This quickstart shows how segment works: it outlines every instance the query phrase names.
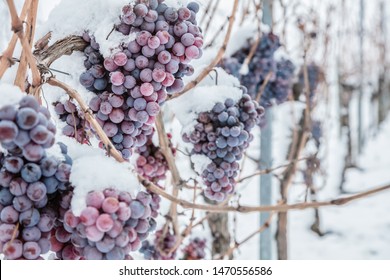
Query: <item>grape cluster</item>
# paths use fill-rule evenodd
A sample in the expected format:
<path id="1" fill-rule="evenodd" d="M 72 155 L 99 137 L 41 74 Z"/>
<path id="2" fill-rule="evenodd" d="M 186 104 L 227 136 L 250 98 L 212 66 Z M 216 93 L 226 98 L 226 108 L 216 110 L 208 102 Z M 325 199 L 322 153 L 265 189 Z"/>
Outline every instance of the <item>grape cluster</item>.
<path id="1" fill-rule="evenodd" d="M 141 247 L 141 242 L 147 238 L 150 232 L 155 230 L 156 226 L 156 222 L 152 217 L 152 197 L 147 193 L 143 192 L 139 192 L 135 200 L 127 192 L 120 192 L 114 189 L 107 189 L 103 191 L 94 191 L 89 193 L 86 198 L 87 207 L 82 211 L 79 217 L 74 215 L 70 209 L 63 214 L 62 223 L 56 230 L 52 243 L 56 244 L 57 256 L 63 259 L 76 259 L 99 260 L 103 259 L 110 260 L 122 260 L 130 258 L 129 253 L 133 251 L 138 251 Z"/>
<path id="2" fill-rule="evenodd" d="M 51 248 L 50 240 L 51 232 L 55 224 L 57 215 L 51 210 L 51 206 L 59 192 L 66 191 L 69 187 L 69 178 L 71 167 L 71 159 L 64 152 L 64 145 L 61 145 L 66 160 L 62 162 L 55 158 L 44 155 L 39 162 L 29 160 L 22 156 L 8 155 L 4 157 L 1 162 L 0 179 L 0 203 L 1 207 L 0 218 L 0 243 L 6 259 L 26 259 L 31 260 L 40 258 L 40 255 L 48 252 Z"/>
<path id="3" fill-rule="evenodd" d="M 175 246 L 177 239 L 175 235 L 168 230 L 164 235 L 163 229 L 156 232 L 154 242 L 153 244 L 146 240 L 143 242 L 140 251 L 144 256 L 148 260 L 174 260 L 176 256 L 176 250 L 171 251 Z"/>
<path id="4" fill-rule="evenodd" d="M 295 70 L 295 66 L 290 60 L 282 59 L 277 62 L 276 72 L 275 76 L 275 80 L 269 83 L 265 88 L 261 98 L 261 105 L 264 107 L 268 107 L 272 106 L 272 101 L 275 101 L 278 105 L 286 101 L 291 93 L 292 87 L 292 81 Z"/>
<path id="5" fill-rule="evenodd" d="M 160 148 L 154 145 L 152 139 L 149 139 L 145 145 L 136 149 L 139 156 L 137 160 L 137 173 L 144 177 L 150 181 L 157 184 L 160 181 L 165 179 L 166 177 L 165 175 L 168 169 L 169 169 L 168 164 Z M 176 151 L 172 146 L 171 142 L 169 141 L 172 154 L 175 155 Z M 172 135 L 168 133 L 167 136 L 168 140 L 172 139 Z"/>
<path id="6" fill-rule="evenodd" d="M 17 105 L 8 105 L 0 108 L 0 143 L 10 154 L 18 156 L 22 156 L 27 160 L 33 162 L 39 162 L 44 156 L 45 152 L 45 148 L 49 148 L 54 145 L 56 128 L 54 124 L 50 119 L 50 114 L 48 110 L 37 102 L 33 96 L 24 96 Z"/>
<path id="7" fill-rule="evenodd" d="M 146 144 L 148 136 L 152 135 L 152 127 L 160 110 L 160 105 L 166 100 L 167 94 L 180 91 L 184 86 L 182 79 L 184 75 L 193 75 L 194 69 L 189 64 L 191 60 L 201 57 L 202 53 L 203 39 L 200 28 L 197 26 L 196 17 L 199 7 L 197 3 L 191 3 L 186 7 L 178 9 L 167 6 L 164 1 L 151 0 L 147 1 L 138 1 L 134 4 L 130 4 L 123 7 L 120 22 L 116 27 L 116 31 L 126 35 L 136 33 L 136 39 L 126 44 L 121 46 L 121 50 L 109 57 L 103 58 L 99 51 L 99 47 L 94 38 L 85 33 L 83 37 L 90 45 L 84 51 L 86 58 L 85 64 L 87 71 L 80 76 L 80 83 L 91 91 L 97 93 L 97 97 L 92 100 L 90 104 L 104 130 L 114 143 L 116 148 L 122 152 L 124 158 L 130 158 L 133 147 L 140 147 Z"/>
<path id="8" fill-rule="evenodd" d="M 317 65 L 314 63 L 310 63 L 312 64 L 307 65 L 307 70 L 309 85 L 310 90 L 309 91 L 309 98 L 311 102 L 314 100 L 315 95 L 318 85 L 320 82 L 322 74 L 321 68 Z M 299 73 L 299 77 L 298 84 L 294 86 L 300 89 L 301 89 L 300 94 L 304 93 L 305 83 L 304 73 L 304 69 L 302 68 Z"/>
<path id="9" fill-rule="evenodd" d="M 53 104 L 56 113 L 60 119 L 62 121 L 66 123 L 62 130 L 63 134 L 69 137 L 75 138 L 79 143 L 88 143 L 88 133 L 87 135 L 88 128 L 86 120 L 85 122 L 84 113 L 80 110 L 79 110 L 73 102 L 69 100 L 63 102 L 56 102 Z"/>
<path id="10" fill-rule="evenodd" d="M 235 53 L 232 57 L 224 59 L 221 66 L 230 74 L 238 78 L 243 86 L 247 87 L 249 95 L 256 100 L 261 94 L 260 105 L 264 107 L 270 107 L 274 101 L 278 104 L 285 102 L 292 87 L 293 78 L 295 67 L 291 61 L 283 59 L 280 61 L 276 61 L 274 57 L 275 53 L 281 45 L 278 37 L 272 33 L 264 34 L 263 35 L 252 59 L 248 66 L 248 74 L 240 75 L 240 70 L 244 62 L 248 56 L 251 50 L 251 46 L 244 47 Z M 266 82 L 266 85 L 263 92 L 261 92 L 262 87 Z"/>
<path id="11" fill-rule="evenodd" d="M 242 158 L 243 152 L 248 146 L 253 137 L 250 132 L 254 126 L 260 123 L 260 117 L 264 114 L 264 109 L 257 104 L 246 92 L 238 103 L 229 98 L 223 103 L 217 102 L 210 112 L 203 112 L 199 114 L 196 125 L 192 133 L 183 135 L 183 141 L 194 144 L 192 154 L 204 155 L 212 161 L 203 172 L 201 175 L 207 188 L 205 192 L 206 197 L 215 201 L 222 201 L 226 199 L 227 195 L 233 192 L 235 184 L 235 178 L 238 174 L 239 169 L 239 165 L 238 161 Z"/>
<path id="12" fill-rule="evenodd" d="M 192 239 L 188 245 L 183 249 L 184 256 L 183 257 L 184 260 L 201 260 L 205 258 L 206 256 L 206 251 L 205 253 L 206 245 L 206 241 L 205 239 L 201 239 L 196 237 L 197 238 Z"/>

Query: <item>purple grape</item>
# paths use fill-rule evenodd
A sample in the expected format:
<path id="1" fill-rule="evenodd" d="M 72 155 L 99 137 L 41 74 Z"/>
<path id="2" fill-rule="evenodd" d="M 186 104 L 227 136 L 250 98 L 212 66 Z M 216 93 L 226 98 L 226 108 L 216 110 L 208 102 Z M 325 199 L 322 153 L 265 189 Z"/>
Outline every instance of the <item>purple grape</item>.
<path id="1" fill-rule="evenodd" d="M 167 20 L 167 21 L 171 22 L 175 22 L 178 18 L 179 16 L 177 10 L 174 8 L 169 7 L 165 10 L 164 15 Z"/>
<path id="2" fill-rule="evenodd" d="M 83 85 L 85 87 L 90 87 L 94 85 L 95 79 L 93 75 L 88 71 L 86 72 L 85 72 L 80 75 L 80 80 L 79 78 L 81 85 Z"/>
<path id="3" fill-rule="evenodd" d="M 31 227 L 35 226 L 39 223 L 40 217 L 40 215 L 37 209 L 33 208 L 32 208 L 20 213 L 19 217 L 19 221 L 22 226 L 27 227 Z"/>
<path id="4" fill-rule="evenodd" d="M 28 183 L 32 183 L 36 182 L 41 178 L 42 174 L 41 167 L 40 169 L 39 165 L 33 163 L 29 163 L 25 165 L 24 165 L 22 169 L 21 170 L 21 175 L 24 180 Z"/>
<path id="5" fill-rule="evenodd" d="M 43 158 L 44 154 L 44 149 L 40 145 L 30 142 L 30 143 L 23 147 L 23 156 L 28 160 L 34 162 L 36 162 Z"/>
<path id="6" fill-rule="evenodd" d="M 16 209 L 12 206 L 6 206 L 1 210 L 0 217 L 2 222 L 5 223 L 9 224 L 13 224 L 17 222 L 19 218 L 19 212 L 15 210 Z"/>
<path id="7" fill-rule="evenodd" d="M 21 178 L 19 177 L 15 177 L 17 178 L 12 179 L 9 186 L 9 190 L 13 195 L 18 196 L 24 195 L 26 193 L 27 187 L 28 184 Z"/>
<path id="8" fill-rule="evenodd" d="M 3 249 L 3 253 L 6 259 L 10 260 L 14 260 L 19 258 L 22 256 L 23 252 L 23 243 L 19 240 L 15 240 L 5 243 Z"/>
<path id="9" fill-rule="evenodd" d="M 46 196 L 47 190 L 45 184 L 41 182 L 37 182 L 30 184 L 27 188 L 27 195 L 31 200 L 36 202 L 42 200 Z"/>
<path id="10" fill-rule="evenodd" d="M 3 120 L 4 121 L 0 121 L 0 141 L 5 141 L 9 142 L 13 140 L 17 137 L 18 133 L 18 128 L 15 124 L 14 122 Z M 38 120 L 36 117 L 36 124 Z"/>
<path id="11" fill-rule="evenodd" d="M 16 117 L 17 113 L 16 107 L 11 105 L 7 105 L 0 108 L 0 120 L 5 120 L 14 121 Z"/>
<path id="12" fill-rule="evenodd" d="M 36 242 L 40 240 L 41 236 L 41 232 L 38 227 L 27 227 L 29 228 L 24 228 L 22 232 L 22 237 L 24 241 L 34 241 Z"/>
<path id="13" fill-rule="evenodd" d="M 9 172 L 14 174 L 19 173 L 22 168 L 24 164 L 23 159 L 19 157 L 7 157 L 5 160 L 4 165 L 5 169 Z"/>
<path id="14" fill-rule="evenodd" d="M 11 193 L 8 188 L 0 188 L 0 204 L 4 206 L 5 206 L 9 205 L 13 203 L 13 199 L 14 197 Z"/>

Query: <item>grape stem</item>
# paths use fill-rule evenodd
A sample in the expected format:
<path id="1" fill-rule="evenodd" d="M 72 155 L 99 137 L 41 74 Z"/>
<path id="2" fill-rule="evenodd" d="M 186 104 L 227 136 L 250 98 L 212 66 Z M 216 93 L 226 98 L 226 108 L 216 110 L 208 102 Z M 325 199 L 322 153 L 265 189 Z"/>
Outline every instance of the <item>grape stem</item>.
<path id="1" fill-rule="evenodd" d="M 11 240 L 6 243 L 3 249 L 3 252 L 5 252 L 8 248 L 13 243 L 16 238 L 19 231 L 19 227 L 20 223 L 18 222 L 16 225 L 15 229 L 13 231 L 11 238 Z"/>
<path id="2" fill-rule="evenodd" d="M 108 155 L 113 157 L 119 162 L 123 162 L 125 161 L 120 153 L 116 149 L 113 145 L 108 137 L 104 132 L 102 128 L 95 118 L 92 112 L 82 98 L 78 92 L 66 84 L 60 81 L 55 78 L 51 78 L 48 80 L 48 84 L 61 88 L 66 91 L 69 96 L 75 100 L 79 104 L 85 115 L 86 120 L 89 122 L 103 143 L 107 151 Z"/>
<path id="3" fill-rule="evenodd" d="M 17 34 L 15 33 L 14 33 L 10 41 L 6 50 L 5 50 L 0 58 L 0 79 L 2 78 L 7 69 L 13 65 L 14 61 L 12 58 L 16 45 L 18 38 Z M 26 0 L 23 7 L 20 15 L 20 19 L 24 20 L 26 17 L 28 9 L 29 8 L 31 4 L 31 0 Z"/>
<path id="4" fill-rule="evenodd" d="M 208 76 L 209 72 L 213 70 L 215 66 L 219 63 L 225 53 L 228 43 L 229 43 L 233 27 L 236 17 L 236 13 L 238 5 L 238 0 L 235 0 L 232 13 L 229 19 L 229 26 L 222 46 L 219 50 L 214 60 L 201 72 L 197 78 L 186 85 L 184 89 L 180 92 L 174 94 L 167 100 L 171 100 L 180 96 L 192 89 L 200 83 L 204 78 Z"/>
<path id="5" fill-rule="evenodd" d="M 17 35 L 22 45 L 23 50 L 25 54 L 29 65 L 32 72 L 32 91 L 33 95 L 37 97 L 37 93 L 39 92 L 41 83 L 41 78 L 40 73 L 37 66 L 35 57 L 33 55 L 31 50 L 31 46 L 28 41 L 24 34 L 23 28 L 23 24 L 20 18 L 18 17 L 15 5 L 13 0 L 7 0 L 7 2 L 11 17 L 11 23 L 13 32 Z"/>

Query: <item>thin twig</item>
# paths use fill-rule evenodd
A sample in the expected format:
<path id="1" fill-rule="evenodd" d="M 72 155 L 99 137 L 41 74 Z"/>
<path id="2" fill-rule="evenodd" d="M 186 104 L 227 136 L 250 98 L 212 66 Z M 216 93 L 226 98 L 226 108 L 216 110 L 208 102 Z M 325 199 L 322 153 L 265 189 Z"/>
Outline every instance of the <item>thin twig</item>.
<path id="1" fill-rule="evenodd" d="M 252 60 L 254 56 L 261 41 L 262 36 L 261 31 L 260 31 L 256 40 L 252 46 L 248 55 L 244 61 L 242 67 L 242 68 L 247 67 L 249 67 L 250 63 Z"/>
<path id="2" fill-rule="evenodd" d="M 262 96 L 273 74 L 272 70 L 271 72 L 268 73 L 263 82 L 261 86 L 257 95 L 256 100 L 258 102 L 260 102 Z"/>
<path id="3" fill-rule="evenodd" d="M 213 10 L 212 10 L 207 23 L 205 28 L 204 29 L 203 35 L 206 36 L 206 35 L 208 31 L 215 14 L 219 5 L 220 0 L 217 0 L 213 8 Z"/>
<path id="4" fill-rule="evenodd" d="M 207 45 L 206 43 L 205 49 L 209 48 L 210 47 L 214 45 L 212 44 L 214 44 L 216 40 L 219 36 L 224 30 L 227 25 L 227 24 L 229 21 L 229 17 L 226 18 L 226 19 L 217 31 L 214 36 L 213 35 L 211 40 Z"/>
<path id="5" fill-rule="evenodd" d="M 222 58 L 226 50 L 228 42 L 229 42 L 231 35 L 231 34 L 236 17 L 236 13 L 238 5 L 238 0 L 235 0 L 233 10 L 229 20 L 229 26 L 223 44 L 215 58 L 210 64 L 210 65 L 205 68 L 196 79 L 187 84 L 185 88 L 181 92 L 173 94 L 169 99 L 170 100 L 171 100 L 180 96 L 187 92 L 193 88 L 201 82 L 209 73 L 218 64 Z"/>
<path id="6" fill-rule="evenodd" d="M 199 22 L 199 26 L 202 26 L 204 21 L 205 19 L 206 21 L 206 19 L 209 14 L 209 12 L 211 8 L 213 3 L 214 3 L 214 0 L 210 0 L 205 10 L 204 9 L 204 13 L 202 17 Z"/>
<path id="7" fill-rule="evenodd" d="M 251 178 L 261 175 L 272 173 L 277 170 L 280 169 L 289 167 L 291 165 L 297 163 L 295 162 L 303 161 L 307 159 L 307 157 L 303 158 L 302 158 L 294 160 L 286 164 L 275 167 L 262 170 L 259 170 L 252 174 L 244 177 L 238 180 L 237 183 L 240 183 Z"/>
<path id="8" fill-rule="evenodd" d="M 234 251 L 250 240 L 255 237 L 259 234 L 263 232 L 267 229 L 268 229 L 274 216 L 275 212 L 272 212 L 266 222 L 258 229 L 254 232 L 252 233 L 243 240 L 240 242 L 236 242 L 222 255 L 217 258 L 218 259 L 222 260 L 226 258 L 224 257 L 231 256 L 234 252 Z"/>
<path id="9" fill-rule="evenodd" d="M 246 17 L 249 13 L 251 2 L 250 0 L 247 0 L 245 4 L 245 1 L 243 1 L 243 9 L 241 18 L 240 22 L 240 26 L 242 26 L 244 22 Z"/>

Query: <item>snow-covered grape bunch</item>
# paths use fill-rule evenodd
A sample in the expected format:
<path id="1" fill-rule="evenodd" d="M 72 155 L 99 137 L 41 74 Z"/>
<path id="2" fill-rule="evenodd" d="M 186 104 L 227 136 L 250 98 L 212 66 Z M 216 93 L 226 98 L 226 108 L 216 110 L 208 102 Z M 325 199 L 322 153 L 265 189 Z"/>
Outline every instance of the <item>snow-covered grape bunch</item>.
<path id="1" fill-rule="evenodd" d="M 75 104 L 72 101 L 68 100 L 64 102 L 58 102 L 54 103 L 54 109 L 60 120 L 67 124 L 62 128 L 62 133 L 67 136 L 75 138 L 79 143 L 84 143 L 88 142 L 88 126 L 84 116 L 83 112 L 77 108 Z"/>
<path id="2" fill-rule="evenodd" d="M 195 238 L 190 240 L 189 244 L 183 249 L 184 256 L 183 257 L 184 260 L 201 260 L 205 258 L 206 256 L 206 251 L 205 253 L 206 245 L 206 239 L 201 239 L 197 237 Z"/>
<path id="3" fill-rule="evenodd" d="M 56 221 L 56 215 L 50 211 L 50 206 L 59 192 L 66 191 L 69 187 L 69 178 L 71 167 L 71 159 L 64 153 L 65 159 L 63 162 L 54 157 L 43 155 L 40 161 L 33 162 L 20 155 L 8 155 L 3 158 L 0 164 L 1 168 L 0 173 L 0 247 L 6 259 L 26 259 L 31 260 L 40 258 L 40 255 L 45 254 L 51 249 L 50 240 L 50 233 Z"/>
<path id="4" fill-rule="evenodd" d="M 210 112 L 203 112 L 199 114 L 194 130 L 191 134 L 184 133 L 183 140 L 193 144 L 192 155 L 203 155 L 212 161 L 201 174 L 206 186 L 205 195 L 210 199 L 216 201 L 223 201 L 230 194 L 234 191 L 235 182 L 234 178 L 238 175 L 239 167 L 238 161 L 242 158 L 244 150 L 248 147 L 250 142 L 253 138 L 250 132 L 260 121 L 260 117 L 264 114 L 264 109 L 246 93 L 245 93 L 237 103 L 232 99 L 228 98 L 224 103 L 217 102 Z"/>
<path id="5" fill-rule="evenodd" d="M 160 147 L 155 146 L 152 140 L 153 139 L 149 139 L 145 145 L 136 149 L 139 156 L 137 159 L 137 172 L 144 177 L 154 183 L 158 183 L 160 181 L 165 179 L 167 170 L 169 169 L 168 164 L 162 152 Z M 171 141 L 170 143 L 170 147 L 173 155 L 175 155 L 176 149 L 172 147 Z M 167 136 L 168 140 L 172 139 L 172 135 L 168 133 Z"/>
<path id="6" fill-rule="evenodd" d="M 192 59 L 199 58 L 202 54 L 203 39 L 200 29 L 197 25 L 196 17 L 199 7 L 197 3 L 191 3 L 187 6 L 177 9 L 167 6 L 164 1 L 151 0 L 147 1 L 138 1 L 134 4 L 130 4 L 123 7 L 120 22 L 116 27 L 116 31 L 126 36 L 135 34 L 135 40 L 121 46 L 121 50 L 108 57 L 103 58 L 99 52 L 99 46 L 92 36 L 86 34 L 82 37 L 90 43 L 84 52 L 86 56 L 85 65 L 87 69 L 80 77 L 81 84 L 99 95 L 91 101 L 90 107 L 97 115 L 98 120 L 107 134 L 113 141 L 116 148 L 122 152 L 124 158 L 130 158 L 133 148 L 145 145 L 148 136 L 152 134 L 152 127 L 160 110 L 160 105 L 166 100 L 167 94 L 179 91 L 184 87 L 182 76 L 193 74 L 193 68 L 189 64 Z"/>
<path id="7" fill-rule="evenodd" d="M 154 243 L 153 244 L 149 241 L 145 240 L 142 244 L 140 251 L 144 256 L 148 260 L 174 260 L 176 256 L 177 250 L 178 249 L 174 249 L 177 239 L 175 235 L 168 229 L 164 235 L 164 230 L 160 230 L 155 233 Z"/>
<path id="8" fill-rule="evenodd" d="M 261 94 L 260 105 L 264 107 L 270 107 L 274 101 L 278 104 L 285 102 L 291 90 L 295 68 L 291 61 L 283 59 L 280 61 L 276 61 L 274 55 L 280 46 L 279 37 L 272 33 L 263 34 L 252 60 L 248 66 L 247 73 L 241 72 L 242 65 L 248 56 L 251 50 L 251 46 L 249 44 L 238 51 L 231 57 L 223 60 L 222 67 L 230 74 L 238 78 L 243 86 L 247 87 L 249 95 L 256 100 Z M 263 92 L 261 92 L 262 86 L 266 81 L 266 86 Z"/>
<path id="9" fill-rule="evenodd" d="M 94 191 L 87 194 L 86 201 L 87 207 L 81 211 L 80 216 L 75 216 L 70 209 L 64 213 L 62 221 L 62 226 L 56 230 L 54 244 L 58 251 L 57 256 L 64 258 L 78 259 L 97 260 L 105 259 L 110 260 L 119 260 L 130 259 L 129 253 L 141 249 L 141 242 L 147 238 L 150 232 L 154 231 L 156 227 L 156 221 L 151 217 L 152 213 L 152 197 L 147 193 L 143 192 L 139 192 L 134 200 L 128 192 L 120 192 L 114 189 L 106 189 L 103 191 Z M 63 253 L 65 248 L 66 254 Z"/>
<path id="10" fill-rule="evenodd" d="M 37 102 L 33 96 L 24 96 L 17 105 L 10 104 L 0 108 L 0 142 L 3 148 L 8 150 L 8 152 L 14 155 L 22 155 L 27 161 L 37 162 L 44 158 L 45 148 L 49 148 L 54 145 L 56 128 L 54 124 L 50 119 L 50 114 L 48 110 Z"/>

